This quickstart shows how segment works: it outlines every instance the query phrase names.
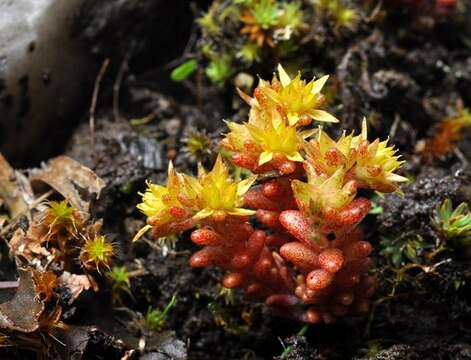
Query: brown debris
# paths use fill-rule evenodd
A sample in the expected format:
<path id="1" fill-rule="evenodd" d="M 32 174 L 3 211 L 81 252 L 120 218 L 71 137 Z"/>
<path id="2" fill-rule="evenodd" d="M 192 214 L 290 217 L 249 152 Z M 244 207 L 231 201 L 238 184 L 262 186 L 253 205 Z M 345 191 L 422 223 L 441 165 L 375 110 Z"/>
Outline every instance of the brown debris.
<path id="1" fill-rule="evenodd" d="M 40 302 L 37 296 L 32 276 L 32 272 L 21 270 L 18 290 L 12 299 L 0 305 L 0 329 L 18 331 L 26 333 L 30 333 L 33 332 L 39 328 L 39 319 L 44 309 L 44 304 Z"/>
<path id="2" fill-rule="evenodd" d="M 88 275 L 80 275 L 72 274 L 66 271 L 64 271 L 57 281 L 59 285 L 67 287 L 72 295 L 70 300 L 69 305 L 73 303 L 79 296 L 84 290 L 89 290 L 91 289 L 96 292 L 100 289 L 92 276 Z"/>
<path id="3" fill-rule="evenodd" d="M 85 213 L 89 213 L 90 202 L 83 199 L 80 192 L 81 189 L 87 189 L 90 194 L 95 194 L 97 199 L 101 191 L 105 185 L 104 181 L 96 175 L 93 171 L 74 160 L 66 156 L 60 156 L 49 161 L 48 165 L 42 169 L 33 171 L 30 177 L 31 182 L 40 181 L 46 183 L 58 192 L 69 201 L 72 206 Z"/>
<path id="4" fill-rule="evenodd" d="M 42 242 L 40 238 L 28 236 L 25 233 L 22 229 L 18 228 L 13 235 L 9 242 L 10 249 L 12 256 L 19 256 L 25 259 L 29 264 L 39 257 L 37 256 L 49 258 L 51 254 L 47 249 L 42 246 Z"/>
<path id="5" fill-rule="evenodd" d="M 11 167 L 0 152 L 0 197 L 3 201 L 8 209 L 12 218 L 27 211 L 28 205 L 25 199 L 25 195 L 30 195 L 21 190 L 23 190 L 20 182 L 24 183 L 20 178 L 20 173 L 11 168 Z"/>

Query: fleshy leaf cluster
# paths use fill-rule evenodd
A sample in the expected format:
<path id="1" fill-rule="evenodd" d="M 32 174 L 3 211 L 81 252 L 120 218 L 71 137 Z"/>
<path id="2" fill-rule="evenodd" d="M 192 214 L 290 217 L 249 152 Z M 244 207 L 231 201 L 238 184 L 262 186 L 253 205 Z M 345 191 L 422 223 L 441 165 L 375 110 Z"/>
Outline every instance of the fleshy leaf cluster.
<path id="1" fill-rule="evenodd" d="M 167 186 L 149 184 L 139 208 L 147 217 L 147 225 L 138 235 L 151 228 L 154 239 L 197 227 L 191 234 L 191 240 L 202 248 L 191 256 L 190 265 L 195 268 L 215 266 L 227 271 L 221 282 L 226 289 L 242 289 L 248 298 L 262 302 L 286 316 L 310 323 L 330 323 L 349 313 L 364 313 L 369 310 L 370 298 L 374 292 L 376 279 L 367 273 L 372 263 L 369 256 L 373 246 L 364 239 L 358 225 L 370 210 L 371 201 L 358 195 L 357 188 L 365 188 L 383 192 L 394 192 L 405 178 L 395 173 L 403 163 L 388 141 L 368 140 L 365 120 L 360 135 L 343 133 L 336 142 L 320 127 L 316 129 L 311 127 L 313 120 L 333 123 L 339 121 L 324 109 L 324 98 L 321 92 L 328 76 L 308 82 L 302 80 L 300 73 L 292 79 L 280 65 L 272 81 L 261 80 L 252 97 L 240 91 L 240 96 L 252 107 L 245 123 L 228 122 L 229 131 L 221 143 L 230 152 L 235 165 L 256 174 L 241 181 L 233 181 L 220 155 L 210 173 L 200 166 L 198 177 L 177 173 L 170 163 Z M 252 215 L 257 221 L 249 221 Z"/>

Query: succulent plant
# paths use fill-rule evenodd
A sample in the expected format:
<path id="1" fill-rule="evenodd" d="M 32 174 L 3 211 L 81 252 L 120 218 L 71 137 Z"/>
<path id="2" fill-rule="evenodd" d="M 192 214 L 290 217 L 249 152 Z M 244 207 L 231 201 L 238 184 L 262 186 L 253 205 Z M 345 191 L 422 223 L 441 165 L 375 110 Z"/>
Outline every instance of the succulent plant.
<path id="1" fill-rule="evenodd" d="M 323 103 L 321 90 L 328 77 L 306 83 L 299 74 L 292 80 L 280 65 L 277 74 L 271 82 L 261 80 L 252 97 L 239 91 L 240 95 L 251 107 L 248 121 L 242 124 L 231 122 L 227 124 L 230 130 L 221 143 L 232 154 L 233 164 L 257 174 L 240 181 L 233 181 L 220 155 L 210 173 L 200 166 L 198 178 L 178 173 L 170 163 L 167 186 L 149 184 L 138 207 L 147 217 L 147 225 L 138 233 L 137 238 L 150 228 L 155 239 L 197 227 L 191 234 L 191 240 L 203 248 L 191 256 L 190 265 L 197 268 L 215 266 L 226 270 L 221 284 L 228 289 L 242 288 L 248 298 L 263 302 L 283 315 L 305 322 L 333 322 L 336 318 L 352 312 L 361 313 L 366 312 L 375 287 L 375 277 L 369 275 L 371 244 L 364 240 L 358 225 L 370 210 L 371 200 L 357 196 L 357 188 L 363 188 L 392 193 L 405 178 L 394 173 L 403 163 L 386 141 L 368 141 L 365 121 L 360 135 L 343 135 L 335 142 L 321 129 L 303 129 L 315 120 L 334 122 L 339 121 L 320 107 Z M 258 220 L 257 225 L 248 220 L 253 216 Z"/>
<path id="2" fill-rule="evenodd" d="M 441 204 L 435 209 L 432 220 L 435 227 L 446 239 L 451 239 L 458 240 L 459 243 L 469 245 L 471 242 L 471 212 L 467 203 L 460 203 L 454 210 L 450 199 L 445 199 L 442 204 Z"/>

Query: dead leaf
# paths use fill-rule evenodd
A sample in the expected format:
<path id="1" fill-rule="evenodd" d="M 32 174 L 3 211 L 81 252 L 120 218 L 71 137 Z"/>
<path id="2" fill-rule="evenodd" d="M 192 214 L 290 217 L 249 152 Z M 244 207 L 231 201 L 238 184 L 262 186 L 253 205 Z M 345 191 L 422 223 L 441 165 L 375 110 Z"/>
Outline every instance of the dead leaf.
<path id="1" fill-rule="evenodd" d="M 89 210 L 90 202 L 83 199 L 81 193 L 84 189 L 88 190 L 89 194 L 95 194 L 97 199 L 106 183 L 90 169 L 81 165 L 80 163 L 66 156 L 59 156 L 49 161 L 46 167 L 31 172 L 30 179 L 32 182 L 39 181 L 46 183 L 62 195 L 66 199 L 70 202 L 72 206 L 88 214 Z"/>
<path id="2" fill-rule="evenodd" d="M 58 280 L 58 284 L 67 287 L 71 293 L 71 298 L 69 302 L 69 305 L 73 303 L 79 296 L 82 292 L 82 291 L 91 289 L 96 292 L 99 290 L 98 286 L 94 279 L 89 275 L 80 275 L 72 274 L 66 271 L 64 271 Z"/>
<path id="3" fill-rule="evenodd" d="M 45 303 L 52 299 L 54 295 L 54 290 L 57 286 L 57 276 L 53 272 L 49 271 L 43 271 L 33 270 L 33 278 L 35 285 L 35 289 L 38 297 Z"/>
<path id="4" fill-rule="evenodd" d="M 26 195 L 32 195 L 26 193 L 22 187 L 24 187 L 24 176 L 14 170 L 0 153 L 0 198 L 2 198 L 6 205 L 12 218 L 24 213 L 28 210 L 28 204 L 25 198 Z"/>
<path id="5" fill-rule="evenodd" d="M 15 295 L 10 301 L 0 304 L 0 329 L 9 330 L 14 330 L 26 333 L 31 333 L 39 328 L 39 319 L 44 309 L 44 305 L 37 298 L 31 271 L 20 270 L 19 286 Z"/>
<path id="6" fill-rule="evenodd" d="M 19 228 L 15 232 L 9 242 L 10 250 L 12 255 L 16 256 L 20 256 L 27 260 L 30 265 L 36 258 L 40 263 L 40 258 L 50 259 L 52 255 L 46 248 L 42 246 L 42 242 L 40 237 L 27 236 L 23 230 Z M 42 268 L 38 262 L 37 267 Z"/>

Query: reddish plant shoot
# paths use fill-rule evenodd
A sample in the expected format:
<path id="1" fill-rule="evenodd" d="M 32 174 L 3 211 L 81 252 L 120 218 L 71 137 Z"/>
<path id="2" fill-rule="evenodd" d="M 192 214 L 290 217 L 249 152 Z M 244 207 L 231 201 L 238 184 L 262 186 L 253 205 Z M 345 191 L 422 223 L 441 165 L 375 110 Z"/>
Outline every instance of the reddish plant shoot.
<path id="1" fill-rule="evenodd" d="M 375 285 L 375 278 L 367 274 L 373 262 L 369 256 L 372 250 L 371 244 L 363 239 L 359 224 L 370 210 L 370 200 L 357 196 L 357 189 L 363 188 L 392 193 L 405 178 L 394 173 L 402 163 L 385 141 L 368 141 L 365 120 L 360 135 L 344 133 L 336 142 L 321 129 L 305 129 L 314 120 L 332 122 L 339 121 L 321 108 L 324 101 L 321 91 L 327 77 L 306 83 L 299 75 L 291 79 L 280 65 L 277 74 L 271 82 L 261 80 L 252 97 L 241 93 L 242 98 L 251 106 L 248 122 L 242 124 L 228 123 L 230 131 L 222 141 L 222 145 L 231 152 L 233 163 L 257 174 L 275 174 L 267 180 L 258 181 L 255 175 L 237 183 L 230 178 L 228 169 L 220 156 L 210 173 L 201 168 L 197 178 L 176 172 L 170 164 L 167 186 L 149 184 L 139 208 L 147 217 L 147 225 L 138 235 L 150 229 L 156 238 L 178 233 L 193 228 L 191 240 L 202 248 L 191 256 L 190 265 L 195 268 L 218 267 L 226 271 L 221 283 L 227 288 L 243 290 L 247 298 L 264 303 L 276 310 L 280 315 L 311 323 L 332 323 L 336 319 L 349 313 L 367 313 Z M 259 221 L 249 222 L 250 217 L 254 217 Z"/>

